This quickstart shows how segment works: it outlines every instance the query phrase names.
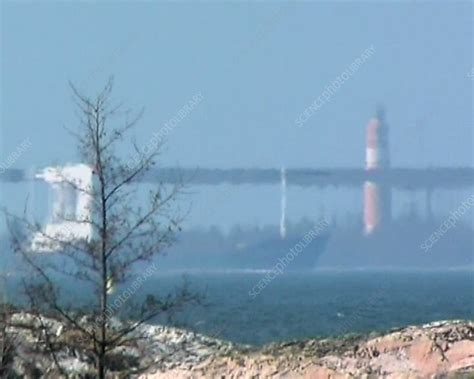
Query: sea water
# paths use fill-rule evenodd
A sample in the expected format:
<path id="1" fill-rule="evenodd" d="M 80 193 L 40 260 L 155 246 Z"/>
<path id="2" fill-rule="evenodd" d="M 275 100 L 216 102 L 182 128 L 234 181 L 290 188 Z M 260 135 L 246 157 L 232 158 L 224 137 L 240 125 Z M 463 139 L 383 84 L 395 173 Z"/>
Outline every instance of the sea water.
<path id="1" fill-rule="evenodd" d="M 165 322 L 236 342 L 257 345 L 278 341 L 315 337 L 338 336 L 350 333 L 364 333 L 447 319 L 474 319 L 474 270 L 425 271 L 387 270 L 362 270 L 291 272 L 276 276 L 262 288 L 256 296 L 251 295 L 251 289 L 265 277 L 266 272 L 220 272 L 164 273 L 146 281 L 140 293 L 167 292 L 173 287 L 179 287 L 184 275 L 188 282 L 190 289 L 204 296 L 203 306 L 189 306 L 169 320 L 162 319 L 155 322 Z"/>

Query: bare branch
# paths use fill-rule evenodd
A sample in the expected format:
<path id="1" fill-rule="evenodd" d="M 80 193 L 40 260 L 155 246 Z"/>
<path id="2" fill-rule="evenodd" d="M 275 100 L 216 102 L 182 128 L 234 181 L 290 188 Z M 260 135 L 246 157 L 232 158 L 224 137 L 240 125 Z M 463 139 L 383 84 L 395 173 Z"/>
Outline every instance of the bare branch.
<path id="1" fill-rule="evenodd" d="M 181 192 L 182 184 L 176 184 L 171 190 L 160 185 L 156 190 L 150 192 L 150 197 L 144 206 L 135 205 L 138 195 L 137 181 L 156 165 L 161 145 L 149 152 L 134 143 L 130 146 L 136 153 L 133 162 L 123 163 L 117 153 L 121 144 L 142 118 L 143 110 L 133 115 L 126 113 L 123 121 L 116 121 L 123 113 L 121 104 L 111 104 L 113 81 L 112 77 L 95 97 L 85 96 L 77 87 L 70 83 L 73 99 L 77 112 L 79 127 L 77 131 L 67 130 L 75 138 L 81 160 L 93 170 L 92 186 L 85 187 L 58 171 L 60 185 L 68 186 L 77 193 L 91 197 L 91 214 L 58 215 L 58 225 L 71 225 L 90 228 L 92 237 L 83 240 L 74 236 L 74 232 L 60 233 L 54 229 L 43 229 L 38 223 L 28 220 L 25 215 L 18 217 L 6 211 L 7 220 L 20 222 L 26 232 L 18 234 L 9 226 L 12 245 L 36 276 L 37 284 L 25 284 L 25 290 L 29 293 L 35 310 L 47 309 L 84 337 L 89 342 L 88 347 L 96 358 L 98 378 L 104 379 L 109 368 L 107 354 L 136 336 L 132 335 L 141 325 L 162 313 L 171 311 L 196 300 L 196 296 L 185 290 L 177 296 L 170 296 L 160 299 L 150 296 L 140 309 L 139 320 L 114 331 L 109 330 L 110 317 L 119 312 L 110 310 L 110 281 L 123 285 L 134 276 L 134 266 L 139 262 L 150 261 L 173 241 L 174 235 L 183 219 L 176 210 L 173 203 Z M 90 330 L 74 316 L 59 295 L 60 284 L 56 274 L 90 283 L 91 313 L 97 320 Z M 36 236 L 55 252 L 50 255 L 39 255 L 29 243 L 27 233 Z M 46 343 L 54 351 L 52 340 L 46 337 Z"/>

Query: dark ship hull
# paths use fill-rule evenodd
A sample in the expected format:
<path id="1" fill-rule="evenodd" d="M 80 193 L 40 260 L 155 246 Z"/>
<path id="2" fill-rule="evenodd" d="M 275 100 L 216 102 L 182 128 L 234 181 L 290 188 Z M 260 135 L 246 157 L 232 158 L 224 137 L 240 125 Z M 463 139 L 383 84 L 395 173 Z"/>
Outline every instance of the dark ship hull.
<path id="1" fill-rule="evenodd" d="M 362 223 L 337 227 L 333 226 L 319 235 L 310 243 L 289 263 L 285 265 L 285 270 L 337 269 L 393 268 L 408 269 L 427 269 L 474 268 L 474 235 L 471 224 L 461 222 L 441 236 L 433 240 L 433 235 L 443 222 L 442 220 L 424 220 L 412 215 L 389 222 L 370 235 L 364 235 Z M 170 249 L 165 257 L 159 257 L 158 265 L 164 268 L 230 269 L 264 270 L 272 268 L 286 256 L 298 243 L 302 243 L 304 234 L 312 226 L 304 225 L 289 233 L 287 239 L 281 240 L 276 229 L 237 232 L 237 236 L 225 236 L 213 231 L 190 233 L 181 241 Z"/>
<path id="2" fill-rule="evenodd" d="M 310 269 L 315 267 L 327 244 L 329 237 L 328 235 L 321 235 L 316 238 L 304 248 L 296 250 L 296 246 L 302 245 L 302 237 L 297 237 L 282 239 L 267 240 L 250 246 L 247 246 L 228 252 L 224 263 L 232 268 L 247 269 L 271 269 L 279 262 L 284 265 L 290 270 Z"/>
<path id="3" fill-rule="evenodd" d="M 167 254 L 159 259 L 159 267 L 163 269 L 185 269 L 208 270 L 271 270 L 279 263 L 284 264 L 285 270 L 309 270 L 316 266 L 319 258 L 326 247 L 329 237 L 328 233 L 317 236 L 305 245 L 303 241 L 303 236 L 289 236 L 284 239 L 276 238 L 247 243 L 243 241 L 232 244 L 222 240 L 214 246 L 198 250 L 179 242 L 167 252 Z"/>

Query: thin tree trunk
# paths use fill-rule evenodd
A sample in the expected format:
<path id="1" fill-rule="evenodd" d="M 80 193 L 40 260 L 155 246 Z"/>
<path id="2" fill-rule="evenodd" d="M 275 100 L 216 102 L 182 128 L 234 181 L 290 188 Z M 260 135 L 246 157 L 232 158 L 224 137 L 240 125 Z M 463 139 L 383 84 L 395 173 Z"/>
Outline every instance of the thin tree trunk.
<path id="1" fill-rule="evenodd" d="M 101 245 L 101 278 L 102 282 L 100 308 L 100 332 L 101 338 L 99 350 L 99 379 L 105 379 L 106 369 L 106 356 L 107 334 L 106 328 L 107 292 L 108 276 L 106 247 L 107 239 L 107 216 L 105 186 L 105 180 L 103 170 L 101 155 L 100 131 L 99 106 L 97 106 L 95 123 L 96 141 L 96 153 L 97 173 L 99 177 L 100 185 L 101 211 L 102 226 Z"/>
<path id="2" fill-rule="evenodd" d="M 99 379 L 105 379 L 106 363 L 106 320 L 107 298 L 107 269 L 106 265 L 105 252 L 102 252 L 102 285 L 101 294 L 100 317 L 100 329 L 101 327 L 100 335 L 99 358 Z"/>

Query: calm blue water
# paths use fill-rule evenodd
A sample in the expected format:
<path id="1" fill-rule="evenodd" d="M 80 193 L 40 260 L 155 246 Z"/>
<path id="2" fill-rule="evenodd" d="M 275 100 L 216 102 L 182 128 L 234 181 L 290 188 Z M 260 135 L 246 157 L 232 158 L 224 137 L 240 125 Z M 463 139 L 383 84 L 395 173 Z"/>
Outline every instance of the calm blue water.
<path id="1" fill-rule="evenodd" d="M 171 320 L 163 318 L 154 322 L 171 324 L 236 342 L 258 345 L 271 342 L 300 338 L 318 337 L 387 330 L 392 328 L 444 319 L 474 319 L 474 271 L 317 271 L 313 272 L 287 273 L 276 277 L 253 299 L 248 293 L 266 273 L 239 272 L 227 273 L 187 273 L 185 277 L 193 291 L 205 295 L 205 306 L 191 306 L 174 315 Z M 149 293 L 160 295 L 169 293 L 183 282 L 183 273 L 162 273 L 148 279 L 136 292 L 132 301 L 142 300 Z M 63 294 L 76 305 L 84 300 L 85 288 L 68 280 L 62 287 Z M 128 286 L 124 286 L 115 290 L 115 296 L 120 295 Z"/>
<path id="2" fill-rule="evenodd" d="M 375 330 L 386 330 L 391 328 L 445 319 L 474 319 L 474 271 L 442 271 L 430 272 L 402 271 L 369 271 L 363 272 L 347 271 L 343 272 L 322 272 L 290 273 L 277 277 L 253 300 L 247 292 L 265 275 L 254 273 L 216 273 L 188 274 L 187 278 L 195 290 L 206 293 L 207 307 L 192 307 L 181 313 L 177 318 L 178 325 L 237 342 L 252 344 L 261 344 L 275 341 L 318 336 L 340 335 L 351 332 L 365 332 Z M 158 288 L 164 291 L 180 282 L 180 275 L 170 274 L 148 280 L 142 291 L 152 292 Z"/>

